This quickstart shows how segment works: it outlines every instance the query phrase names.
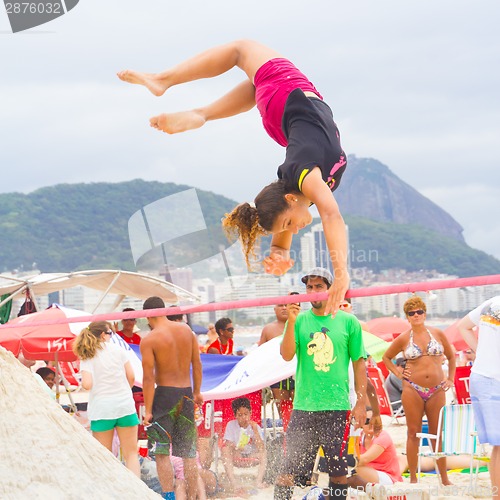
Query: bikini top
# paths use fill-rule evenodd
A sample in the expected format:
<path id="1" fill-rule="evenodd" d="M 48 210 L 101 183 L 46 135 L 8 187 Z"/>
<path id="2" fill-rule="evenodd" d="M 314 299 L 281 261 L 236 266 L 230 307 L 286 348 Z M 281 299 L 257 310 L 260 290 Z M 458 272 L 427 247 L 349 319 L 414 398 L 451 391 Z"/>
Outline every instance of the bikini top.
<path id="1" fill-rule="evenodd" d="M 418 345 L 414 343 L 413 338 L 413 332 L 411 329 L 410 334 L 410 340 L 408 345 L 404 352 L 404 357 L 411 360 L 416 359 L 424 355 L 421 349 Z M 434 338 L 428 329 L 426 330 L 430 337 L 429 343 L 427 344 L 426 353 L 425 355 L 434 356 L 439 356 L 443 354 L 444 350 L 443 345 Z"/>

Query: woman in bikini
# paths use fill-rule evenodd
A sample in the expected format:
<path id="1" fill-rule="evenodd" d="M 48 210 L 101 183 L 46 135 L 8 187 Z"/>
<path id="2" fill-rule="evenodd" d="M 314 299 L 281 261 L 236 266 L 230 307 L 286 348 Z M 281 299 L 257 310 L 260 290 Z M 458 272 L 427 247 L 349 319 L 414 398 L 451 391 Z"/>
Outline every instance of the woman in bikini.
<path id="1" fill-rule="evenodd" d="M 407 425 L 407 446 L 406 450 L 411 482 L 417 482 L 418 449 L 419 441 L 415 434 L 421 432 L 423 415 L 427 415 L 429 430 L 430 434 L 436 434 L 440 409 L 446 404 L 445 391 L 452 387 L 455 371 L 455 358 L 451 345 L 442 331 L 425 325 L 426 315 L 426 305 L 420 297 L 415 296 L 407 300 L 404 305 L 404 312 L 410 324 L 411 328 L 396 338 L 389 347 L 383 357 L 384 362 L 389 371 L 403 380 L 402 402 L 405 413 Z M 446 469 L 446 458 L 438 459 L 438 466 L 444 486 L 450 484 Z M 396 366 L 392 361 L 401 351 L 406 361 L 406 365 L 402 374 L 397 370 Z M 443 355 L 448 359 L 448 378 L 446 378 L 442 367 Z"/>
<path id="2" fill-rule="evenodd" d="M 150 119 L 151 126 L 161 131 L 171 134 L 199 128 L 209 121 L 228 117 L 245 112 L 257 105 L 266 131 L 272 139 L 286 148 L 285 162 L 278 168 L 278 180 L 263 188 L 252 203 L 243 202 L 225 216 L 223 224 L 226 231 L 241 241 L 248 266 L 255 257 L 255 248 L 260 237 L 265 234 L 272 234 L 270 253 L 262 262 L 266 273 L 283 275 L 295 264 L 290 254 L 292 237 L 313 221 L 308 208 L 314 203 L 320 215 L 334 273 L 335 280 L 329 291 L 326 313 L 336 313 L 349 285 L 347 265 L 347 236 L 344 222 L 332 193 L 338 186 L 348 160 L 340 144 L 340 135 L 331 110 L 313 84 L 292 63 L 270 48 L 252 40 L 240 40 L 210 49 L 162 73 L 154 74 L 126 70 L 118 73 L 120 79 L 130 83 L 143 85 L 158 97 L 172 86 L 225 73 L 235 66 L 246 72 L 247 79 L 221 98 L 206 106 L 187 111 L 159 115 Z"/>

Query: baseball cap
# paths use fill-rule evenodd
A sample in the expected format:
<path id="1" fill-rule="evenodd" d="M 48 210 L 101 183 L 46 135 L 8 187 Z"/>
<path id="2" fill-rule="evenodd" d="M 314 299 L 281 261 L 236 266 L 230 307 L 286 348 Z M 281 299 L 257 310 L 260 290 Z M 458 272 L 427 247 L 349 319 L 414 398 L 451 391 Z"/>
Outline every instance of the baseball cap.
<path id="1" fill-rule="evenodd" d="M 319 277 L 326 279 L 330 286 L 333 282 L 333 277 L 330 271 L 327 269 L 319 267 L 316 267 L 311 270 L 306 274 L 302 276 L 301 280 L 303 283 L 307 283 L 307 281 L 308 277 L 312 276 Z"/>

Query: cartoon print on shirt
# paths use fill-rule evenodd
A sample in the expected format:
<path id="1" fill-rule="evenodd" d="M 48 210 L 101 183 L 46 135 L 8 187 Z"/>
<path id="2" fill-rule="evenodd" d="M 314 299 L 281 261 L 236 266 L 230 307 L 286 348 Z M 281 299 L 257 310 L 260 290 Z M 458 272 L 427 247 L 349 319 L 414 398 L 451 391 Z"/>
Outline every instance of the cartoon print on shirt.
<path id="1" fill-rule="evenodd" d="M 320 332 L 313 333 L 309 334 L 312 340 L 307 344 L 307 354 L 311 356 L 312 354 L 316 370 L 327 372 L 330 370 L 330 365 L 336 361 L 336 357 L 334 357 L 334 347 L 332 341 L 327 335 L 328 329 L 323 327 Z"/>
<path id="2" fill-rule="evenodd" d="M 500 326 L 500 301 L 496 300 L 486 306 L 481 312 L 481 321 L 488 323 L 492 325 Z"/>

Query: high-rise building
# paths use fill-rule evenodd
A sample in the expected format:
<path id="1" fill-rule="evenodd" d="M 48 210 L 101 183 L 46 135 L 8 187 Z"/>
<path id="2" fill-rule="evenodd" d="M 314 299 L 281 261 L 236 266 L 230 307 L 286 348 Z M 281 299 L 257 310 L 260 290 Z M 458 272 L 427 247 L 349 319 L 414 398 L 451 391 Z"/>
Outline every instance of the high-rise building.
<path id="1" fill-rule="evenodd" d="M 301 237 L 300 243 L 301 247 L 301 253 L 300 258 L 302 271 L 306 272 L 315 267 L 320 267 L 328 269 L 329 271 L 333 273 L 332 265 L 329 251 L 327 246 L 322 224 L 322 223 L 312 226 L 310 231 Z M 349 241 L 348 234 L 348 227 L 346 224 L 347 240 Z"/>

